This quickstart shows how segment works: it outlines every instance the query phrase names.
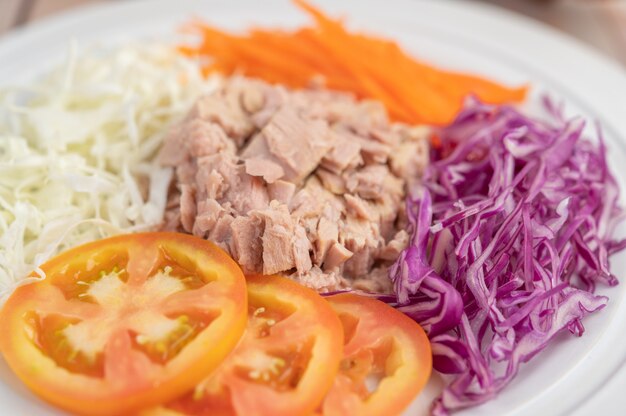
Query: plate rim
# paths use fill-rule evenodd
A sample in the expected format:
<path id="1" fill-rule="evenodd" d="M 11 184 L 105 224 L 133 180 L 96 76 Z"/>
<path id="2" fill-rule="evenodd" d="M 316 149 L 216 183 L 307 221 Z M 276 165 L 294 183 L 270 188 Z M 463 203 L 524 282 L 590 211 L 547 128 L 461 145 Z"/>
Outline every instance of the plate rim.
<path id="1" fill-rule="evenodd" d="M 419 7 L 425 7 L 427 11 L 449 12 L 454 20 L 472 19 L 464 24 L 469 27 L 478 28 L 488 23 L 494 26 L 488 30 L 501 30 L 503 22 L 509 22 L 505 32 L 515 33 L 519 36 L 515 43 L 518 48 L 523 48 L 530 40 L 540 43 L 545 50 L 553 50 L 558 46 L 561 55 L 552 59 L 545 56 L 544 64 L 548 63 L 555 68 L 568 70 L 558 58 L 578 62 L 583 61 L 587 66 L 585 71 L 566 71 L 555 83 L 576 84 L 575 92 L 585 96 L 584 107 L 591 109 L 590 114 L 600 112 L 601 123 L 614 130 L 613 135 L 622 148 L 626 148 L 626 107 L 621 114 L 619 107 L 619 102 L 613 98 L 613 106 L 609 110 L 605 93 L 610 92 L 615 95 L 626 96 L 626 71 L 620 64 L 578 40 L 534 20 L 488 4 L 458 0 L 439 1 L 434 0 L 396 0 L 394 6 L 408 10 L 419 11 Z M 49 32 L 72 25 L 81 20 L 99 19 L 98 15 L 122 12 L 126 10 L 140 10 L 147 7 L 156 8 L 167 5 L 171 7 L 172 2 L 168 0 L 135 0 L 134 2 L 89 4 L 49 17 L 12 31 L 0 37 L 0 57 L 8 55 Z M 360 6 L 373 12 L 377 6 L 355 0 L 344 0 L 340 5 L 330 0 L 316 0 L 315 3 L 334 13 L 336 9 L 347 11 Z M 178 4 L 183 4 L 186 9 L 201 9 L 217 3 L 240 4 L 248 2 L 244 0 L 227 1 L 223 0 L 179 0 Z M 622 348 L 621 360 L 603 381 L 610 382 L 617 374 L 626 370 L 626 349 Z M 495 49 L 501 48 L 496 39 L 488 34 L 480 34 L 475 37 L 482 44 Z M 569 413 L 584 401 L 592 398 L 601 386 L 597 385 L 590 393 L 567 407 L 563 413 Z M 602 79 L 588 80 L 586 73 L 599 72 L 603 74 Z M 613 313 L 626 312 L 626 298 Z M 532 409 L 540 411 L 550 409 L 540 405 L 533 407 L 531 402 L 531 408 L 524 407 L 525 412 Z M 619 327 L 616 315 L 612 321 L 606 328 L 606 332 L 613 326 Z M 579 367 L 571 369 L 570 373 L 581 373 Z M 283 0 L 270 0 L 271 3 L 287 3 Z M 546 75 L 545 71 L 539 69 L 539 73 Z M 548 73 L 551 85 L 553 77 Z M 559 89 L 570 90 L 568 86 Z M 626 322 L 626 318 L 622 318 L 621 322 Z"/>

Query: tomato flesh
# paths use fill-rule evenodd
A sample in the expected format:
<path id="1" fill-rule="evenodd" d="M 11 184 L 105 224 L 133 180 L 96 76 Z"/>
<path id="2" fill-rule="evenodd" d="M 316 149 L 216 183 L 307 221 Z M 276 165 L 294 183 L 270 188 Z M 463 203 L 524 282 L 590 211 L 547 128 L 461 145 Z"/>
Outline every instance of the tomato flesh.
<path id="1" fill-rule="evenodd" d="M 174 398 L 189 389 L 218 366 L 237 343 L 245 328 L 247 301 L 244 277 L 235 262 L 213 244 L 194 237 L 173 233 L 146 233 L 115 237 L 87 244 L 63 253 L 42 266 L 46 279 L 18 288 L 3 307 L 0 317 L 0 348 L 7 362 L 21 380 L 42 398 L 73 412 L 83 414 L 124 414 Z"/>
<path id="2" fill-rule="evenodd" d="M 215 373 L 182 398 L 169 404 L 166 408 L 188 415 L 302 415 L 312 413 L 330 387 L 338 370 L 343 346 L 341 323 L 327 302 L 315 292 L 288 279 L 276 276 L 247 276 L 249 302 L 247 330 L 239 345 Z"/>
<path id="3" fill-rule="evenodd" d="M 356 415 L 365 416 L 400 414 L 414 399 L 424 387 L 432 370 L 432 357 L 429 341 L 422 328 L 407 316 L 378 300 L 352 294 L 340 294 L 326 298 L 340 318 L 343 325 L 345 338 L 344 355 L 339 372 L 332 387 L 322 403 L 321 412 L 324 416 Z"/>

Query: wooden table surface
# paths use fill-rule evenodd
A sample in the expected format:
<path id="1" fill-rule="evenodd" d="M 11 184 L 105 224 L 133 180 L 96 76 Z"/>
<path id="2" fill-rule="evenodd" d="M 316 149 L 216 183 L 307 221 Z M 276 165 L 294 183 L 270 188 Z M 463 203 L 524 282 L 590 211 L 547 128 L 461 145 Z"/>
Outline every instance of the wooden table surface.
<path id="1" fill-rule="evenodd" d="M 626 66 L 626 0 L 471 0 L 492 4 L 521 13 L 544 22 L 575 37 L 580 39 L 619 61 Z M 86 4 L 103 3 L 114 1 L 133 1 L 131 0 L 0 0 L 0 36 L 13 28 L 33 22 L 44 17 Z"/>

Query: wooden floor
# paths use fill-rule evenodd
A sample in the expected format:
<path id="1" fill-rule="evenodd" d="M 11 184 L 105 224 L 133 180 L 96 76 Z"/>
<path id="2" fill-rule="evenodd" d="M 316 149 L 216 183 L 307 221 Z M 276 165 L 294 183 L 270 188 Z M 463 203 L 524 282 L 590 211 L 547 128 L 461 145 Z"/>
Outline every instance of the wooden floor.
<path id="1" fill-rule="evenodd" d="M 626 0 L 463 0 L 488 3 L 521 13 L 544 22 L 558 29 L 568 33 L 592 45 L 606 54 L 613 57 L 626 66 Z M 36 21 L 44 17 L 86 4 L 101 3 L 116 1 L 133 1 L 131 0 L 0 0 L 0 36 L 13 28 Z"/>

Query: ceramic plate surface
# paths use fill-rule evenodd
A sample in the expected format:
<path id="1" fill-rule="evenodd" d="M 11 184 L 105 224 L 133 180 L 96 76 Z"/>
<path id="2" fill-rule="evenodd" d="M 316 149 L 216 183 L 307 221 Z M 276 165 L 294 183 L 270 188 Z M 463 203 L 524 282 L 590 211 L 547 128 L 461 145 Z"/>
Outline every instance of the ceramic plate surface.
<path id="1" fill-rule="evenodd" d="M 406 49 L 421 58 L 444 67 L 478 73 L 509 84 L 532 83 L 531 108 L 545 92 L 564 102 L 568 113 L 581 114 L 600 123 L 604 129 L 610 152 L 610 163 L 623 190 L 626 186 L 626 74 L 621 67 L 565 36 L 534 22 L 497 9 L 467 1 L 419 0 L 370 1 L 348 0 L 316 0 L 315 3 L 332 15 L 347 16 L 349 27 L 393 37 Z M 155 40 L 172 43 L 180 39 L 175 28 L 191 17 L 200 16 L 212 23 L 228 29 L 243 29 L 252 24 L 291 27 L 306 22 L 306 16 L 285 0 L 244 1 L 240 0 L 144 0 L 129 2 L 118 2 L 80 9 L 45 20 L 0 38 L 0 84 L 26 82 L 47 66 L 63 61 L 72 38 L 84 49 L 94 43 L 115 44 L 131 40 Z M 609 306 L 585 320 L 586 334 L 578 340 L 565 333 L 542 354 L 522 368 L 517 378 L 498 398 L 482 406 L 465 411 L 462 415 L 618 415 L 626 406 L 626 298 L 626 283 L 615 288 L 599 290 L 610 297 Z M 9 371 L 4 361 L 0 359 L 0 414 L 14 416 L 46 416 L 63 414 L 34 397 Z M 435 379 L 406 414 L 424 414 L 429 398 L 436 394 L 438 385 Z M 626 278 L 626 255 L 613 257 L 612 269 L 623 282 Z"/>

